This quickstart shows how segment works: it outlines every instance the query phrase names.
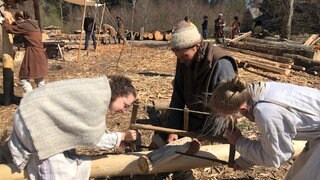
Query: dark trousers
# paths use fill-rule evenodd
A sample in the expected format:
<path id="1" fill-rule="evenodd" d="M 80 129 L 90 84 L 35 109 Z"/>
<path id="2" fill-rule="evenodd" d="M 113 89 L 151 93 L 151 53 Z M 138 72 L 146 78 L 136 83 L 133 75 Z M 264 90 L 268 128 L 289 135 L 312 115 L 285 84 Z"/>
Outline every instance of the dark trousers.
<path id="1" fill-rule="evenodd" d="M 207 39 L 208 37 L 208 30 L 207 29 L 203 29 L 202 31 L 203 35 L 203 39 Z"/>
<path id="2" fill-rule="evenodd" d="M 92 38 L 94 47 L 95 50 L 97 46 L 97 44 L 95 34 L 94 32 L 86 32 L 85 41 L 85 48 L 87 51 L 89 44 L 90 38 Z"/>

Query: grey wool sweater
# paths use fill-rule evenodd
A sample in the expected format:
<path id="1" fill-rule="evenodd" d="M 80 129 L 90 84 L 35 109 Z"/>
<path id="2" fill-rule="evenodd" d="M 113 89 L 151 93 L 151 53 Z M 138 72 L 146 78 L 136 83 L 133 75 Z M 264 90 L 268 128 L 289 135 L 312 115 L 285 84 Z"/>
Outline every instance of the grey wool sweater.
<path id="1" fill-rule="evenodd" d="M 97 144 L 105 131 L 106 126 L 105 122 L 105 118 L 109 105 L 111 97 L 111 90 L 107 78 L 105 76 L 97 78 L 93 78 L 75 79 L 59 81 L 47 84 L 46 86 L 35 89 L 35 90 L 22 99 L 19 108 L 23 120 L 26 126 L 29 131 L 36 150 L 35 154 L 42 160 L 61 152 L 81 146 L 93 146 Z"/>

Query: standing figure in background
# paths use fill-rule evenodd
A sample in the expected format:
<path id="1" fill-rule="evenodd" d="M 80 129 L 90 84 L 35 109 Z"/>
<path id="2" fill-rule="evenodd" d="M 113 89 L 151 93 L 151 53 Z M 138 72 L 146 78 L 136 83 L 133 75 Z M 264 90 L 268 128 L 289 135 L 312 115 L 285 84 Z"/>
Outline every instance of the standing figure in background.
<path id="1" fill-rule="evenodd" d="M 226 25 L 223 19 L 223 14 L 219 14 L 218 18 L 215 21 L 215 35 L 216 43 L 220 44 L 224 42 L 224 28 Z"/>
<path id="2" fill-rule="evenodd" d="M 232 38 L 231 36 L 232 39 L 238 37 L 240 33 L 240 23 L 238 19 L 238 16 L 235 16 L 234 18 L 234 22 L 232 24 Z"/>
<path id="3" fill-rule="evenodd" d="M 17 35 L 22 36 L 24 41 L 24 45 L 26 50 L 25 55 L 20 68 L 19 77 L 24 90 L 24 95 L 25 95 L 33 90 L 33 88 L 29 80 L 33 78 L 38 87 L 44 86 L 45 84 L 44 78 L 47 76 L 48 67 L 47 54 L 46 54 L 42 40 L 41 30 L 39 26 L 38 21 L 32 20 L 30 14 L 25 11 L 17 11 L 13 19 L 11 12 L 5 11 L 3 14 L 5 18 L 3 25 L 4 29 L 9 33 Z"/>
<path id="4" fill-rule="evenodd" d="M 202 30 L 203 39 L 207 39 L 208 37 L 208 16 L 204 15 L 206 16 L 203 17 Z"/>
<path id="5" fill-rule="evenodd" d="M 113 38 L 115 44 L 117 44 L 117 38 L 116 40 L 117 33 L 115 29 L 111 25 L 107 24 L 103 24 L 102 26 L 102 30 L 104 34 L 108 34 L 109 35 L 108 40 L 109 40 L 109 44 L 111 44 L 111 38 Z"/>
<path id="6" fill-rule="evenodd" d="M 94 49 L 95 51 L 97 46 L 95 34 L 96 27 L 95 20 L 92 16 L 91 18 L 91 14 L 88 12 L 86 15 L 84 22 L 84 27 L 83 27 L 85 31 L 85 50 L 89 50 L 88 49 L 90 38 L 92 38 L 94 47 Z"/>
<path id="7" fill-rule="evenodd" d="M 118 40 L 119 44 L 121 39 L 122 40 L 124 44 L 126 42 L 125 33 L 125 29 L 123 20 L 118 16 L 116 17 L 118 29 L 117 38 L 118 36 Z"/>

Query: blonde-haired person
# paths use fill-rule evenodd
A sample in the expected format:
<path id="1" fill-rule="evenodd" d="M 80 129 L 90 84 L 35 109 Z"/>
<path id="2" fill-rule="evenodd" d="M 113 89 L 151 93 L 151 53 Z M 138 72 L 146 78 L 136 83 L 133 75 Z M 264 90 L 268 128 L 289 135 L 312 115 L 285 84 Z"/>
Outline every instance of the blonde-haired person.
<path id="1" fill-rule="evenodd" d="M 238 77 L 221 84 L 217 87 L 213 93 L 211 107 L 214 112 L 223 115 L 228 115 L 240 113 L 256 123 L 261 134 L 260 141 L 251 140 L 243 136 L 239 130 L 232 132 L 229 128 L 226 132 L 226 136 L 229 142 L 235 145 L 237 150 L 241 155 L 236 161 L 234 169 L 247 169 L 254 165 L 277 167 L 293 158 L 294 150 L 292 140 L 304 140 L 308 141 L 302 154 L 296 160 L 286 176 L 287 180 L 298 180 L 302 179 L 315 180 L 320 179 L 320 162 L 319 158 L 320 150 L 320 91 L 316 89 L 286 83 L 272 82 L 249 83 Z"/>

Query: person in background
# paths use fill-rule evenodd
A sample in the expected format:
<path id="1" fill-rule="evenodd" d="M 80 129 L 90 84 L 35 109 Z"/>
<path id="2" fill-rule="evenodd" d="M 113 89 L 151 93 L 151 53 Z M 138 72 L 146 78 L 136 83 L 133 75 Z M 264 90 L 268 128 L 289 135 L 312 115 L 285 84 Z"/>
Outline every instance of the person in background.
<path id="1" fill-rule="evenodd" d="M 228 128 L 225 133 L 229 142 L 235 146 L 240 155 L 235 164 L 233 169 L 248 169 L 254 165 L 274 167 L 278 167 L 291 159 L 295 152 L 292 140 L 303 140 L 308 141 L 303 151 L 294 162 L 285 179 L 290 180 L 300 180 L 302 179 L 315 180 L 320 178 L 320 170 L 319 172 L 320 162 L 319 156 L 320 150 L 320 91 L 316 89 L 286 83 L 270 82 L 249 83 L 238 77 L 226 82 L 222 83 L 213 91 L 213 95 L 211 101 L 211 107 L 214 113 L 222 115 L 242 115 L 255 122 L 258 128 L 260 136 L 260 140 L 254 140 L 244 137 L 239 129 L 232 131 Z"/>
<path id="2" fill-rule="evenodd" d="M 53 82 L 37 89 L 32 92 L 22 100 L 14 115 L 14 129 L 10 137 L 8 144 L 15 165 L 22 171 L 25 167 L 28 175 L 28 179 L 81 179 L 85 180 L 89 179 L 91 166 L 91 162 L 89 157 L 80 156 L 76 153 L 75 148 L 84 147 L 98 147 L 102 149 L 109 149 L 120 146 L 124 146 L 126 142 L 132 142 L 136 140 L 138 133 L 134 130 L 127 130 L 123 132 L 111 132 L 106 130 L 106 121 L 105 117 L 108 110 L 111 114 L 118 113 L 124 113 L 128 107 L 130 107 L 136 98 L 136 92 L 129 79 L 122 76 L 111 76 L 108 78 L 104 76 L 97 78 L 72 79 Z"/>
<path id="3" fill-rule="evenodd" d="M 87 50 L 88 50 L 88 48 L 90 39 L 91 37 L 93 42 L 94 48 L 95 51 L 96 49 L 97 45 L 95 33 L 96 27 L 95 19 L 93 18 L 89 12 L 88 11 L 84 20 L 84 27 L 83 27 L 85 31 L 85 48 L 83 49 Z"/>
<path id="4" fill-rule="evenodd" d="M 220 44 L 224 42 L 224 28 L 226 25 L 226 24 L 223 19 L 223 14 L 219 14 L 218 18 L 215 21 L 215 35 L 216 43 Z"/>
<path id="5" fill-rule="evenodd" d="M 109 35 L 108 40 L 109 40 L 109 44 L 111 44 L 111 38 L 113 39 L 115 44 L 117 44 L 117 38 L 116 40 L 117 33 L 115 29 L 111 25 L 107 24 L 103 24 L 102 27 L 103 34 L 104 33 Z"/>
<path id="6" fill-rule="evenodd" d="M 234 22 L 232 24 L 232 38 L 231 36 L 232 39 L 238 37 L 240 33 L 240 23 L 238 19 L 238 16 L 235 16 L 234 18 Z"/>
<path id="7" fill-rule="evenodd" d="M 121 39 L 123 42 L 124 45 L 126 42 L 125 32 L 125 28 L 123 20 L 118 16 L 116 18 L 117 21 L 118 31 L 117 35 L 118 33 L 117 38 L 118 36 L 118 40 L 119 44 Z"/>
<path id="8" fill-rule="evenodd" d="M 208 16 L 205 15 L 203 18 L 202 29 L 202 33 L 203 39 L 207 39 L 208 37 Z"/>
<path id="9" fill-rule="evenodd" d="M 20 69 L 19 74 L 19 78 L 24 90 L 23 97 L 34 89 L 29 81 L 33 78 L 38 88 L 45 85 L 45 77 L 47 76 L 48 68 L 47 54 L 46 54 L 42 40 L 42 35 L 41 30 L 39 26 L 38 21 L 32 20 L 30 14 L 26 11 L 17 11 L 13 17 L 11 13 L 7 11 L 3 11 L 2 14 L 4 15 L 5 19 L 2 25 L 7 32 L 16 35 L 23 37 L 24 45 L 26 50 Z"/>

